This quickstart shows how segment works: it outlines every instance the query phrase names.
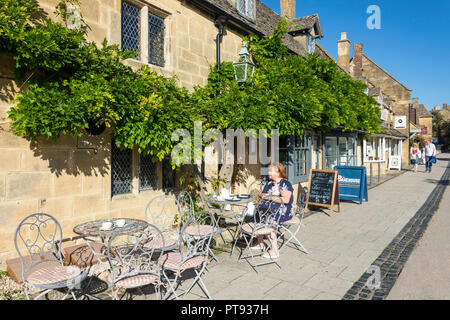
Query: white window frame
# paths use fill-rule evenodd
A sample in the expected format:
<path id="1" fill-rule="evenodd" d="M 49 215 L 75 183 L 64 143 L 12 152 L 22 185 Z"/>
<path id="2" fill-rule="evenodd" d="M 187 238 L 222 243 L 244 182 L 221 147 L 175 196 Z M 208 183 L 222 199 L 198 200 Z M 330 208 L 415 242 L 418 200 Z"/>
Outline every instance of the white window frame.
<path id="1" fill-rule="evenodd" d="M 236 8 L 239 13 L 240 14 L 246 18 L 251 20 L 254 21 L 255 21 L 256 13 L 256 1 L 254 0 L 236 0 Z M 243 2 L 245 7 L 244 12 L 239 8 L 241 7 L 240 3 Z M 251 15 L 249 13 L 250 8 L 252 8 Z"/>
<path id="2" fill-rule="evenodd" d="M 373 163 L 384 162 L 386 161 L 385 157 L 386 149 L 386 144 L 385 137 L 373 137 L 370 139 L 373 141 L 372 139 L 376 139 L 378 140 L 377 149 L 377 154 L 381 156 L 381 159 L 379 159 L 369 160 L 369 158 L 367 154 L 367 140 L 363 139 L 363 159 L 364 163 Z"/>

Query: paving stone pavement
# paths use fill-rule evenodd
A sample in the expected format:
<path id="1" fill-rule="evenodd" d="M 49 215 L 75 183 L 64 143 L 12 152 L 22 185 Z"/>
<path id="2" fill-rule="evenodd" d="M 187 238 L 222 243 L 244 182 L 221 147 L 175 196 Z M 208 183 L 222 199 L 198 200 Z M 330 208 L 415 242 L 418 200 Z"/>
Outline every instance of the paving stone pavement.
<path id="1" fill-rule="evenodd" d="M 298 238 L 310 253 L 306 254 L 289 247 L 282 249 L 280 259 L 281 269 L 274 264 L 259 267 L 257 274 L 245 260 L 237 262 L 238 250 L 230 257 L 228 253 L 217 254 L 219 261 L 213 261 L 202 278 L 213 299 L 230 300 L 308 300 L 371 299 L 384 299 L 389 292 L 408 257 L 414 248 L 411 240 L 420 238 L 432 216 L 426 213 L 436 209 L 442 196 L 435 189 L 447 168 L 450 176 L 450 154 L 438 155 L 438 161 L 430 174 L 422 172 L 414 173 L 408 171 L 369 190 L 369 201 L 362 204 L 351 202 L 341 202 L 341 212 L 330 216 L 324 211 L 308 215 L 304 220 L 305 228 L 299 232 Z M 372 264 L 377 264 L 381 267 L 382 283 L 378 290 L 367 288 L 367 281 L 371 275 L 368 271 Z M 197 285 L 183 300 L 204 300 L 205 296 Z M 186 288 L 191 283 L 188 278 L 181 288 Z M 109 299 L 106 291 L 103 298 Z M 424 170 L 424 166 L 420 166 L 419 170 Z"/>
<path id="2" fill-rule="evenodd" d="M 438 161 L 430 174 L 423 172 L 406 172 L 369 190 L 369 200 L 361 205 L 351 202 L 341 202 L 341 212 L 330 216 L 322 212 L 309 215 L 304 221 L 305 227 L 299 234 L 299 239 L 310 253 L 306 254 L 289 247 L 282 249 L 280 259 L 281 269 L 274 264 L 260 267 L 258 275 L 245 261 L 237 262 L 237 252 L 230 257 L 227 253 L 218 254 L 219 262 L 211 262 L 210 271 L 203 276 L 204 281 L 213 298 L 230 300 L 235 299 L 253 300 L 268 299 L 342 299 L 357 281 L 366 281 L 369 277 L 367 270 L 408 223 L 415 224 L 411 220 L 427 200 L 435 207 L 437 199 L 428 199 L 446 169 L 450 159 L 450 154 L 438 155 Z M 196 288 L 183 299 L 203 299 L 200 289 Z M 365 283 L 361 283 L 361 298 L 373 296 L 373 292 L 364 287 Z M 420 232 L 424 232 L 423 226 L 419 226 Z M 412 252 L 413 246 L 409 246 L 408 252 Z M 424 166 L 420 166 L 418 170 L 424 170 Z M 390 278 L 396 273 L 389 273 Z"/>

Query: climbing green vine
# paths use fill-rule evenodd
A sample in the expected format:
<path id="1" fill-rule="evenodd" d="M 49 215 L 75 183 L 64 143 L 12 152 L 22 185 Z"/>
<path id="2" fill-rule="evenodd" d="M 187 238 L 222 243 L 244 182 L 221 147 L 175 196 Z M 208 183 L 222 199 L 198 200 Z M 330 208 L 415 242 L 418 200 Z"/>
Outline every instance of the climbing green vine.
<path id="1" fill-rule="evenodd" d="M 282 41 L 287 25 L 284 19 L 270 36 L 260 38 L 254 35 L 246 38 L 257 67 L 253 80 L 240 85 L 235 81 L 231 63 L 223 63 L 220 70 L 213 66 L 206 86 L 197 88 L 191 93 L 177 86 L 175 78 L 165 78 L 145 67 L 136 71 L 122 63 L 126 59 L 132 57 L 134 53 L 122 50 L 116 45 L 109 45 L 105 40 L 101 46 L 86 40 L 86 29 L 70 30 L 62 23 L 49 20 L 33 0 L 1 0 L 0 17 L 0 51 L 13 56 L 16 64 L 16 80 L 21 89 L 8 115 L 12 122 L 12 129 L 15 134 L 30 140 L 42 137 L 56 139 L 65 134 L 76 136 L 83 134 L 90 123 L 109 127 L 113 141 L 118 147 L 130 149 L 137 145 L 139 151 L 160 160 L 171 152 L 174 143 L 170 140 L 173 130 L 184 127 L 192 132 L 195 119 L 202 121 L 204 130 L 212 127 L 221 130 L 229 128 L 255 129 L 266 128 L 278 128 L 281 134 L 301 134 L 305 128 L 324 132 L 341 125 L 347 130 L 359 129 L 372 133 L 379 131 L 379 109 L 374 99 L 364 94 L 365 84 L 340 71 L 334 62 L 322 59 L 315 55 L 304 57 L 290 54 Z M 57 6 L 59 15 L 63 17 L 65 5 L 67 1 Z"/>

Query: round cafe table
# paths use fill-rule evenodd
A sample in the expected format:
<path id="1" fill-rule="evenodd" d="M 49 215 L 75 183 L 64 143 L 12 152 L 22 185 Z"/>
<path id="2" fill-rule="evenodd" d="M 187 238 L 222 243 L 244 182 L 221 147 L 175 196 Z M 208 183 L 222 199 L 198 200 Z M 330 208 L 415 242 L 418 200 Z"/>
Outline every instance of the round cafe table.
<path id="1" fill-rule="evenodd" d="M 73 231 L 78 234 L 84 237 L 100 237 L 104 243 L 106 239 L 110 238 L 114 234 L 119 231 L 127 232 L 131 232 L 140 230 L 146 228 L 147 222 L 143 220 L 138 219 L 126 218 L 109 218 L 107 219 L 103 219 L 85 222 L 74 227 Z M 101 230 L 102 224 L 106 222 L 110 222 L 114 225 L 111 229 L 107 230 Z M 125 220 L 124 226 L 118 227 L 114 222 L 118 220 Z"/>

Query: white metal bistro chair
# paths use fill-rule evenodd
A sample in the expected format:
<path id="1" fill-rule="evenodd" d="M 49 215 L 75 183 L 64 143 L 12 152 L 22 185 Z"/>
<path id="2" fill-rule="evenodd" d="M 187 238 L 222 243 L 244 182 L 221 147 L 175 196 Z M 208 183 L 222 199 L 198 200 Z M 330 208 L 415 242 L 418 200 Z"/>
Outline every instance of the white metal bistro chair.
<path id="1" fill-rule="evenodd" d="M 20 223 L 16 230 L 14 239 L 15 247 L 19 255 L 22 267 L 22 279 L 26 298 L 30 299 L 28 292 L 30 286 L 41 292 L 33 299 L 36 300 L 54 290 L 66 292 L 62 299 L 63 300 L 70 295 L 76 300 L 77 298 L 77 290 L 80 291 L 81 287 L 81 282 L 86 278 L 86 274 L 77 266 L 65 266 L 63 260 L 61 252 L 62 230 L 58 221 L 51 215 L 44 213 L 35 213 L 24 218 Z"/>
<path id="2" fill-rule="evenodd" d="M 108 243 L 108 260 L 110 264 L 111 273 L 108 279 L 111 285 L 112 297 L 116 300 L 122 299 L 128 292 L 128 299 L 131 300 L 133 295 L 133 289 L 137 290 L 146 297 L 148 297 L 142 289 L 147 286 L 153 286 L 157 298 L 161 297 L 160 291 L 161 279 L 161 267 L 160 260 L 164 252 L 163 250 L 145 246 L 152 241 L 161 243 L 161 247 L 165 248 L 164 238 L 162 232 L 155 226 L 148 224 L 138 230 L 134 230 L 129 232 L 118 231 L 111 237 Z M 121 289 L 125 291 L 120 298 L 118 293 Z"/>
<path id="3" fill-rule="evenodd" d="M 183 295 L 188 294 L 197 283 L 208 299 L 212 299 L 204 283 L 201 278 L 209 263 L 209 247 L 214 233 L 210 231 L 215 229 L 215 218 L 208 212 L 204 211 L 202 212 L 197 212 L 189 218 L 183 226 L 180 235 L 180 244 L 179 251 L 166 253 L 161 259 L 161 263 L 163 270 L 163 276 L 168 285 L 168 290 L 163 299 L 178 299 Z M 193 280 L 187 289 L 180 292 L 178 288 L 183 280 L 183 276 L 187 270 L 193 270 L 195 275 Z M 181 245 L 185 242 L 185 248 Z"/>
<path id="4" fill-rule="evenodd" d="M 280 234 L 278 230 L 279 228 L 279 221 L 284 211 L 285 206 L 280 196 L 272 195 L 267 195 L 267 200 L 263 200 L 258 206 L 254 216 L 251 222 L 244 223 L 241 228 L 241 233 L 245 242 L 245 247 L 241 249 L 238 261 L 245 259 L 256 272 L 258 272 L 257 268 L 260 266 L 275 263 L 281 268 L 279 255 L 278 257 L 270 257 L 270 259 L 265 259 L 261 262 L 257 262 L 256 259 L 262 256 L 271 249 L 271 245 L 266 245 L 264 249 L 260 250 L 254 250 L 252 247 L 253 240 L 259 236 L 266 237 L 273 233 L 274 233 L 277 238 L 277 242 Z M 278 202 L 274 201 L 276 198 Z"/>
<path id="5" fill-rule="evenodd" d="M 149 248 L 153 246 L 155 249 L 167 251 L 178 249 L 179 231 L 179 221 L 181 209 L 178 200 L 174 197 L 165 194 L 156 197 L 149 201 L 145 210 L 145 216 L 147 223 L 154 225 L 162 232 L 165 246 L 164 248 L 160 247 L 162 243 L 153 241 L 146 244 Z M 177 225 L 173 225 L 175 220 L 178 214 L 178 220 Z"/>
<path id="6" fill-rule="evenodd" d="M 309 253 L 308 251 L 302 244 L 297 237 L 298 232 L 304 227 L 303 222 L 304 215 L 306 208 L 307 188 L 300 188 L 299 193 L 297 197 L 297 201 L 295 210 L 292 219 L 285 222 L 281 224 L 281 234 L 279 238 L 282 242 L 279 249 L 280 250 L 287 246 L 292 242 L 292 247 L 307 254 Z M 286 240 L 286 235 L 288 237 Z M 291 245 L 288 246 L 291 247 Z"/>
<path id="7" fill-rule="evenodd" d="M 179 210 L 179 228 L 180 232 L 183 227 L 191 216 L 195 215 L 195 210 L 192 198 L 187 191 L 182 191 L 178 196 L 178 201 L 180 209 Z M 222 229 L 218 225 L 218 220 L 216 220 L 213 228 L 212 226 L 206 225 L 201 226 L 203 234 L 209 235 L 209 233 L 213 233 L 213 237 L 217 236 L 222 234 Z M 186 232 L 191 234 L 193 236 L 197 236 L 197 229 L 189 227 Z M 218 261 L 218 259 L 213 252 L 210 247 L 208 247 L 209 253 L 212 258 L 216 261 Z"/>

